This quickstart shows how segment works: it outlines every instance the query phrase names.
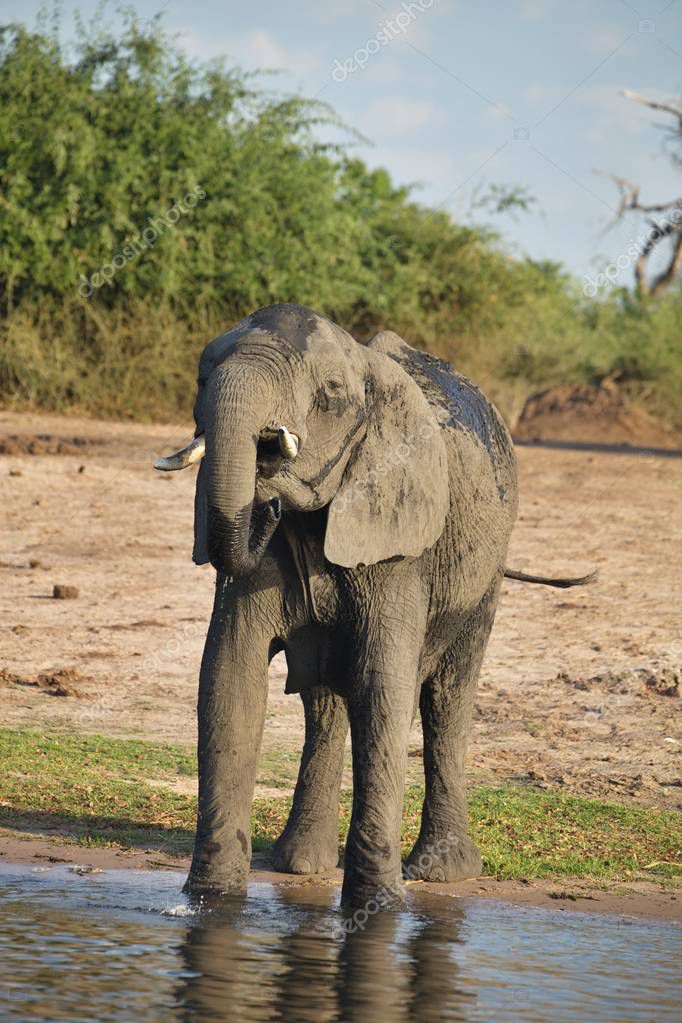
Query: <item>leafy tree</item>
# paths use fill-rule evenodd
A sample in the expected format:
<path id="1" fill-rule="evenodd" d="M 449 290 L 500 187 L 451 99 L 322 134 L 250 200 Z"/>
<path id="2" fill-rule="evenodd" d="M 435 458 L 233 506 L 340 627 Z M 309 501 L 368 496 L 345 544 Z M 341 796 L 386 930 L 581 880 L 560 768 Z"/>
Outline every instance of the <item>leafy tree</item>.
<path id="1" fill-rule="evenodd" d="M 183 415 L 190 407 L 197 352 L 209 337 L 256 308 L 277 301 L 300 301 L 334 318 L 363 340 L 385 326 L 404 334 L 410 342 L 446 356 L 490 389 L 511 418 L 531 386 L 560 379 L 594 379 L 615 370 L 666 406 L 680 379 L 680 303 L 672 295 L 660 306 L 645 309 L 618 293 L 599 303 L 586 303 L 569 277 L 558 265 L 511 257 L 491 228 L 454 223 L 446 212 L 421 206 L 382 169 L 373 171 L 343 148 L 319 143 L 317 127 L 336 118 L 328 107 L 296 96 L 280 97 L 265 90 L 261 78 L 218 63 L 188 62 L 156 20 L 143 27 L 129 14 L 120 32 L 82 28 L 72 50 L 59 45 L 57 28 L 30 31 L 18 24 L 0 27 L 0 315 L 0 395 L 4 400 L 142 418 Z M 478 203 L 493 212 L 522 212 L 532 201 L 522 189 L 495 186 Z"/>

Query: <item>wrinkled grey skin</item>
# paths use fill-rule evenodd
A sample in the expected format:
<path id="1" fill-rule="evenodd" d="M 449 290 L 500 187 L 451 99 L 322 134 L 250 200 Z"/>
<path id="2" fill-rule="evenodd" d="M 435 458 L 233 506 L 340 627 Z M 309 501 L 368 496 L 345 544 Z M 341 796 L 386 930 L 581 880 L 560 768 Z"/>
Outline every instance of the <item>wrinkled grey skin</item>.
<path id="1" fill-rule="evenodd" d="M 495 612 L 508 542 L 517 507 L 517 478 L 512 442 L 500 416 L 479 390 L 442 361 L 412 349 L 394 333 L 383 332 L 364 347 L 335 325 L 300 305 L 276 305 L 257 312 L 208 345 L 201 357 L 195 415 L 198 433 L 205 432 L 206 454 L 197 479 L 194 559 L 199 565 L 210 560 L 217 572 L 215 603 L 202 662 L 199 693 L 199 813 L 193 860 L 186 887 L 192 893 L 236 891 L 245 888 L 251 855 L 249 820 L 266 707 L 268 662 L 283 649 L 288 663 L 287 692 L 299 692 L 305 708 L 306 736 L 291 815 L 273 853 L 277 869 L 314 874 L 337 866 L 338 803 L 345 740 L 350 723 L 353 752 L 353 813 L 345 854 L 342 903 L 358 907 L 386 888 L 394 892 L 383 904 L 401 898 L 400 828 L 409 727 L 418 707 L 423 723 L 426 792 L 420 834 L 408 860 L 411 877 L 451 881 L 476 876 L 481 869 L 480 853 L 467 834 L 464 763 L 477 678 Z M 281 423 L 301 440 L 296 460 L 285 459 L 268 432 Z"/>

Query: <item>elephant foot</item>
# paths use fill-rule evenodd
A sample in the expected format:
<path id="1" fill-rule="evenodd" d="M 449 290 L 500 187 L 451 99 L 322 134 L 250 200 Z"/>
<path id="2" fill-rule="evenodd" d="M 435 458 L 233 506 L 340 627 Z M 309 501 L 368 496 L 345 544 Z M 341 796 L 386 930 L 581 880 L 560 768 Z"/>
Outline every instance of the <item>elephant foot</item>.
<path id="1" fill-rule="evenodd" d="M 202 876 L 196 876 L 190 873 L 183 887 L 183 893 L 193 896 L 216 895 L 229 895 L 242 893 L 247 890 L 247 881 L 245 877 L 223 877 L 209 878 Z"/>
<path id="2" fill-rule="evenodd" d="M 287 827 L 275 843 L 272 853 L 272 863 L 275 870 L 287 873 L 300 874 L 317 874 L 329 872 L 338 866 L 339 857 L 337 823 L 335 819 L 333 827 L 320 831 L 309 829 L 303 831 Z"/>
<path id="3" fill-rule="evenodd" d="M 247 889 L 249 870 L 249 862 L 241 858 L 232 862 L 207 862 L 204 855 L 195 853 L 194 860 L 182 891 L 193 899 L 199 900 L 244 894 Z"/>
<path id="4" fill-rule="evenodd" d="M 247 887 L 245 883 L 242 885 L 208 884 L 204 881 L 197 882 L 189 876 L 182 889 L 190 908 L 199 912 L 224 911 L 227 907 L 242 903 L 247 898 Z"/>
<path id="5" fill-rule="evenodd" d="M 448 832 L 444 837 L 420 836 L 406 861 L 403 871 L 403 876 L 409 879 L 436 882 L 454 882 L 478 877 L 482 872 L 482 858 L 479 849 L 468 836 Z"/>
<path id="6" fill-rule="evenodd" d="M 345 911 L 353 911 L 351 918 L 357 927 L 361 927 L 369 916 L 385 910 L 401 909 L 405 901 L 405 889 L 400 876 L 381 881 L 358 877 L 346 871 L 344 878 L 341 896 L 341 905 Z"/>

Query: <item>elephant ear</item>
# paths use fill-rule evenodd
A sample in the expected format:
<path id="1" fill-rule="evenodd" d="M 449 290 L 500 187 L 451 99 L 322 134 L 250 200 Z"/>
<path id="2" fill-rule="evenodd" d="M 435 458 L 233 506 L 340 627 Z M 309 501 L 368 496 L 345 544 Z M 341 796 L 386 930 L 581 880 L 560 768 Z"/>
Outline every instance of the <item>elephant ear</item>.
<path id="1" fill-rule="evenodd" d="M 411 350 L 396 334 L 379 334 L 365 349 L 368 366 L 367 389 L 367 433 L 351 457 L 338 491 L 329 507 L 324 549 L 327 560 L 343 567 L 368 565 L 399 556 L 416 557 L 436 542 L 443 529 L 449 506 L 448 464 L 442 433 L 434 412 L 417 384 L 389 353 L 399 343 L 403 352 Z"/>
<path id="2" fill-rule="evenodd" d="M 207 541 L 207 516 L 208 512 L 207 499 L 207 491 L 206 464 L 203 460 L 199 466 L 196 483 L 194 513 L 194 545 L 192 558 L 195 564 L 202 565 L 209 563 Z"/>

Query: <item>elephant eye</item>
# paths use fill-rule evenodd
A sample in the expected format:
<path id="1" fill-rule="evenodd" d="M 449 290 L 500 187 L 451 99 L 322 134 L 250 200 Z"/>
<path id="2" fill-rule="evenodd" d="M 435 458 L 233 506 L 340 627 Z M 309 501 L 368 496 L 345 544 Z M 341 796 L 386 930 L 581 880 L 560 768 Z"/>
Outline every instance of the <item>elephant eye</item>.
<path id="1" fill-rule="evenodd" d="M 344 382 L 336 379 L 329 379 L 320 385 L 315 396 L 315 403 L 318 409 L 324 412 L 333 411 L 340 412 L 344 405 Z"/>

